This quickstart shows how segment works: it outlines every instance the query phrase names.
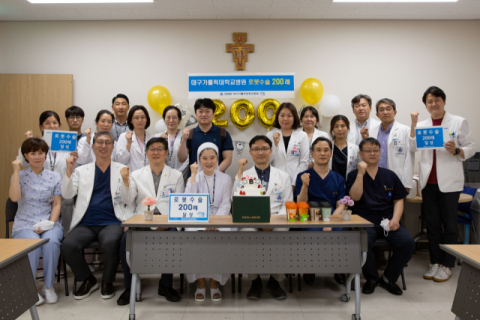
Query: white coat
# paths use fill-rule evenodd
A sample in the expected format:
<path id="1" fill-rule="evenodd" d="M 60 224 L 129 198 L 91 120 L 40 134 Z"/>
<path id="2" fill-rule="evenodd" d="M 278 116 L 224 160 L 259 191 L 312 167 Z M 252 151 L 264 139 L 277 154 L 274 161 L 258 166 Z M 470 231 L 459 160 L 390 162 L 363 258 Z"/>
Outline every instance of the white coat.
<path id="1" fill-rule="evenodd" d="M 319 130 L 315 128 L 313 133 L 312 138 L 310 142 L 309 157 L 309 162 L 314 162 L 314 160 L 310 153 L 312 144 L 317 138 L 322 137 L 326 138 L 330 140 L 331 140 L 329 136 L 326 132 Z M 307 137 L 308 139 L 308 134 Z"/>
<path id="2" fill-rule="evenodd" d="M 293 186 L 295 185 L 297 175 L 302 172 L 308 169 L 310 150 L 310 145 L 308 141 L 308 137 L 306 133 L 300 129 L 294 130 L 292 132 L 286 152 L 285 149 L 282 133 L 280 129 L 273 129 L 267 133 L 267 137 L 272 141 L 272 153 L 270 157 L 270 163 L 276 168 L 287 173 Z M 280 134 L 280 140 L 276 148 L 273 138 L 273 135 L 278 131 Z M 297 148 L 297 155 L 293 155 L 293 148 Z"/>
<path id="3" fill-rule="evenodd" d="M 88 164 L 96 161 L 96 157 L 94 152 L 92 148 L 91 149 L 91 144 L 87 143 L 86 136 L 84 136 L 79 140 L 77 148 L 78 156 L 77 163 L 80 165 Z M 111 159 L 113 161 L 115 161 L 115 157 L 117 150 L 117 143 L 118 142 L 114 141 L 114 148 L 112 152 Z M 91 143 L 93 143 L 93 135 L 91 138 Z"/>
<path id="4" fill-rule="evenodd" d="M 345 177 L 348 177 L 348 174 L 352 171 L 357 169 L 357 167 L 358 163 L 362 161 L 359 154 L 359 147 L 356 145 L 347 141 L 347 154 L 348 158 L 347 163 L 347 168 Z M 331 171 L 332 167 L 333 155 L 333 150 L 332 152 L 332 157 L 329 162 L 329 168 Z M 333 148 L 337 148 L 334 143 L 334 140 L 333 143 Z"/>
<path id="5" fill-rule="evenodd" d="M 265 195 L 270 196 L 270 206 L 272 215 L 286 215 L 286 208 L 285 203 L 289 201 L 293 201 L 293 192 L 291 186 L 291 181 L 290 177 L 287 173 L 280 170 L 270 165 L 270 175 L 269 179 L 268 188 Z M 259 179 L 255 167 L 253 167 L 243 172 L 242 178 L 247 176 L 252 177 Z M 236 185 L 240 180 L 238 178 L 238 174 L 236 174 L 233 189 L 233 194 L 239 191 Z M 282 193 L 275 193 L 275 191 L 280 192 Z"/>
<path id="6" fill-rule="evenodd" d="M 75 169 L 70 178 L 65 175 L 63 176 L 61 189 L 62 195 L 65 199 L 70 199 L 77 195 L 77 198 L 71 222 L 70 231 L 82 220 L 90 203 L 94 186 L 96 164 L 94 162 L 79 167 Z M 112 199 L 114 206 L 115 215 L 119 221 L 125 221 L 131 217 L 133 210 L 128 204 L 121 202 L 121 189 L 122 179 L 120 171 L 125 166 L 119 163 L 112 162 L 110 166 L 110 184 Z M 120 201 L 115 201 L 116 197 Z"/>
<path id="7" fill-rule="evenodd" d="M 65 174 L 66 170 L 66 159 L 71 155 L 66 152 L 56 152 L 55 156 L 49 151 L 46 156 L 46 160 L 43 165 L 44 169 L 49 170 L 47 171 L 52 171 L 52 164 L 54 164 L 54 169 L 53 171 L 58 173 L 62 178 Z M 16 159 L 21 161 L 21 166 L 25 167 L 29 167 L 29 163 L 25 159 L 22 153 L 20 147 L 19 153 Z"/>
<path id="8" fill-rule="evenodd" d="M 184 185 L 183 175 L 177 170 L 173 169 L 166 165 L 164 166 L 158 189 L 156 194 L 151 167 L 149 165 L 133 172 L 130 176 L 128 189 L 124 184 L 122 178 L 121 189 L 121 197 L 123 203 L 133 204 L 133 210 L 132 215 L 143 214 L 148 208 L 142 204 L 142 200 L 147 197 L 150 197 L 157 200 L 156 206 L 162 215 L 168 215 L 169 209 L 169 193 L 183 193 L 185 188 Z"/>
<path id="9" fill-rule="evenodd" d="M 471 135 L 467 120 L 464 118 L 450 114 L 446 112 L 443 119 L 441 127 L 447 127 L 450 132 L 455 134 L 453 140 L 457 148 L 462 148 L 464 153 L 464 158 L 462 159 L 458 156 L 454 156 L 448 152 L 445 148 L 436 149 L 436 165 L 438 185 L 441 192 L 458 192 L 463 190 L 464 186 L 464 180 L 463 161 L 471 157 L 475 154 L 475 143 Z M 419 173 L 420 180 L 419 183 L 419 190 L 423 190 L 427 183 L 433 164 L 433 149 L 420 150 Z M 433 126 L 431 117 L 428 119 L 417 123 L 417 128 Z M 417 152 L 416 142 L 416 138 L 409 137 L 410 149 Z"/>
<path id="10" fill-rule="evenodd" d="M 409 144 L 410 127 L 399 123 L 398 121 L 394 121 L 388 139 L 388 157 L 387 161 L 388 165 L 388 169 L 394 171 L 403 184 L 405 188 L 412 188 L 413 170 L 414 168 L 415 152 L 411 151 Z M 377 139 L 381 124 L 371 127 L 369 130 L 369 136 Z"/>
<path id="11" fill-rule="evenodd" d="M 186 168 L 187 170 L 187 168 L 189 164 L 189 157 L 187 154 L 187 159 L 183 163 L 178 160 L 177 154 L 179 146 L 180 146 L 183 135 L 183 131 L 181 130 L 177 130 L 177 134 L 174 141 L 173 148 L 174 149 L 170 150 L 171 148 L 170 142 L 167 138 L 169 153 L 170 155 L 171 153 L 171 157 L 170 162 L 167 156 L 166 164 L 172 168 L 182 172 L 182 174 Z M 160 137 L 162 133 L 159 133 L 154 135 L 154 137 Z"/>
<path id="12" fill-rule="evenodd" d="M 147 132 L 145 136 L 144 147 L 142 148 L 138 142 L 137 137 L 133 130 L 132 141 L 131 147 L 129 152 L 126 147 L 127 144 L 126 133 L 122 133 L 119 138 L 117 144 L 117 151 L 115 155 L 115 161 L 123 164 L 129 167 L 131 172 L 135 171 L 149 165 L 148 157 L 147 159 L 145 149 L 147 143 L 153 136 Z"/>
<path id="13" fill-rule="evenodd" d="M 356 144 L 357 130 L 358 132 L 357 125 L 357 120 L 355 119 L 352 121 L 350 121 L 350 125 L 349 132 L 347 137 L 347 141 L 353 144 Z M 377 120 L 370 117 L 368 120 L 369 121 L 368 126 L 369 132 L 371 128 L 380 124 L 381 122 Z"/>

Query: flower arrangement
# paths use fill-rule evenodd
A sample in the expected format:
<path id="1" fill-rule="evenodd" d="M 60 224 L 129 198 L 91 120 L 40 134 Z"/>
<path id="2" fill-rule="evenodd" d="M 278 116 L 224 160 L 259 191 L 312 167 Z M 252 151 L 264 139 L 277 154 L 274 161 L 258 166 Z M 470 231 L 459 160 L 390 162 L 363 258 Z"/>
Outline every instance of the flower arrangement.
<path id="1" fill-rule="evenodd" d="M 150 207 L 151 206 L 152 206 L 156 204 L 156 200 L 150 197 L 147 197 L 142 200 L 142 204 L 145 206 L 147 206 L 149 212 L 150 210 L 151 212 Z"/>
<path id="2" fill-rule="evenodd" d="M 339 203 L 345 205 L 345 211 L 347 211 L 349 206 L 353 206 L 354 205 L 354 201 L 348 196 L 345 196 L 343 199 L 339 200 Z"/>

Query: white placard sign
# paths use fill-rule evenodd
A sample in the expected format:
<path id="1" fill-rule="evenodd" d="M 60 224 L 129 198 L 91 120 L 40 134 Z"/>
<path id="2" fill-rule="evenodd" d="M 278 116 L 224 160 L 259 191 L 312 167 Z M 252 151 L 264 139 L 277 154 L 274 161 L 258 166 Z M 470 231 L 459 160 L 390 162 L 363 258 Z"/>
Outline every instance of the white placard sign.
<path id="1" fill-rule="evenodd" d="M 78 134 L 77 132 L 67 131 L 49 130 L 45 130 L 44 133 L 43 139 L 47 144 L 49 146 L 49 150 L 53 152 L 67 152 L 69 153 L 77 150 L 77 138 Z"/>
<path id="2" fill-rule="evenodd" d="M 169 199 L 169 212 L 168 221 L 183 222 L 209 222 L 209 194 L 170 194 Z"/>

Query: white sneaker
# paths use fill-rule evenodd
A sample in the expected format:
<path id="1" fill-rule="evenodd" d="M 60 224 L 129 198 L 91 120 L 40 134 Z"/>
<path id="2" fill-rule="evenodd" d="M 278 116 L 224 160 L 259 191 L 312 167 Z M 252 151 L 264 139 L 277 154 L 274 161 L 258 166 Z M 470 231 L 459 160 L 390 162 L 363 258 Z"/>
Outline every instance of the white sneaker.
<path id="1" fill-rule="evenodd" d="M 424 274 L 423 278 L 429 280 L 435 279 L 434 278 L 437 272 L 440 267 L 440 265 L 438 264 L 430 264 L 430 269 Z"/>
<path id="2" fill-rule="evenodd" d="M 54 289 L 53 284 L 51 288 L 47 288 L 44 286 L 43 285 L 42 292 L 45 297 L 45 302 L 48 304 L 53 304 L 58 302 L 58 297 Z"/>
<path id="3" fill-rule="evenodd" d="M 38 293 L 38 296 L 39 300 L 40 301 L 36 302 L 36 306 L 39 306 L 45 303 L 45 301 L 43 297 Z"/>
<path id="4" fill-rule="evenodd" d="M 452 271 L 451 268 L 446 267 L 442 265 L 439 268 L 433 279 L 436 282 L 444 282 L 448 280 L 451 276 L 452 275 Z"/>

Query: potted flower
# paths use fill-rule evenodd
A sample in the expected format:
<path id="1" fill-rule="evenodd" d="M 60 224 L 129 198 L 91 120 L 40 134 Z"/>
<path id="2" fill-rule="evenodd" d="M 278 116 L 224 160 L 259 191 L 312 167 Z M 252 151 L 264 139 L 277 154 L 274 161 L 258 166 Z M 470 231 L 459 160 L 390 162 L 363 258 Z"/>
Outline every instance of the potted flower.
<path id="1" fill-rule="evenodd" d="M 354 201 L 348 196 L 345 196 L 344 198 L 339 201 L 339 203 L 345 205 L 345 209 L 342 212 L 342 219 L 345 220 L 351 220 L 351 216 L 352 212 L 351 210 L 348 210 L 348 208 L 354 205 Z"/>
<path id="2" fill-rule="evenodd" d="M 150 207 L 156 204 L 156 200 L 150 197 L 147 197 L 142 200 L 142 204 L 145 206 L 147 206 L 147 211 L 144 211 L 144 217 L 146 221 L 152 221 L 153 219 L 153 214 L 154 210 L 151 210 Z"/>

